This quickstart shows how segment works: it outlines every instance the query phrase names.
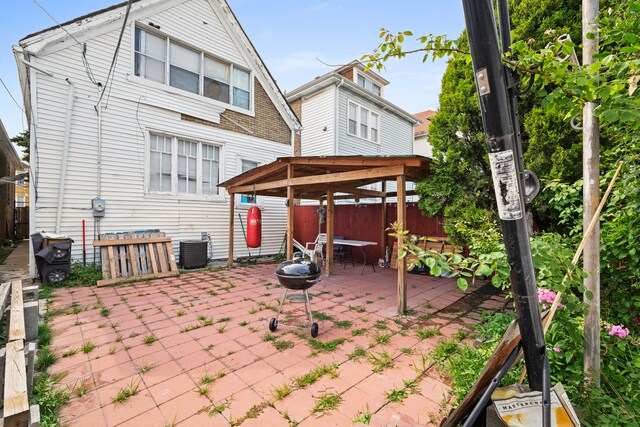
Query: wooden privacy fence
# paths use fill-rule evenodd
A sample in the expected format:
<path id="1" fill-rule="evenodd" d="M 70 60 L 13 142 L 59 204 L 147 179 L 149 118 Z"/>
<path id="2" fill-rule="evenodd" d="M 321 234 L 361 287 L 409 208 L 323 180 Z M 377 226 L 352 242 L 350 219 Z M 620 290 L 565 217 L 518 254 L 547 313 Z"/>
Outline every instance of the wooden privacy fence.
<path id="1" fill-rule="evenodd" d="M 334 235 L 343 236 L 347 239 L 353 239 L 378 242 L 378 245 L 365 248 L 368 259 L 376 260 L 384 257 L 385 247 L 394 245 L 395 238 L 387 236 L 386 241 L 380 244 L 382 215 L 381 203 L 375 204 L 341 204 L 335 205 L 335 214 Z M 325 224 L 319 229 L 318 205 L 295 206 L 294 231 L 294 238 L 303 244 L 314 241 L 319 232 L 325 232 Z M 424 236 L 435 236 L 439 239 L 446 240 L 442 219 L 423 216 L 418 208 L 417 203 L 408 203 L 407 208 L 407 223 L 404 227 L 413 234 Z M 386 205 L 387 217 L 387 227 L 397 219 L 397 207 L 395 203 L 390 203 Z"/>
<path id="2" fill-rule="evenodd" d="M 0 318 L 4 318 L 5 312 L 8 312 L 8 319 L 7 342 L 5 348 L 0 349 L 0 384 L 4 384 L 0 390 L 2 405 L 2 419 L 4 427 L 11 427 L 38 426 L 40 421 L 39 405 L 29 405 L 29 399 L 32 394 L 34 371 L 36 343 L 38 334 L 38 286 L 23 288 L 21 279 L 10 282 L 0 285 L 0 301 L 1 309 Z"/>
<path id="3" fill-rule="evenodd" d="M 101 255 L 103 279 L 97 282 L 97 286 L 106 286 L 121 282 L 141 279 L 167 277 L 178 274 L 178 268 L 175 259 L 171 239 L 161 232 L 129 232 L 123 233 L 101 235 L 101 240 L 93 241 L 94 247 L 101 247 Z"/>
<path id="4" fill-rule="evenodd" d="M 15 208 L 15 238 L 18 240 L 26 239 L 29 238 L 29 207 L 28 206 L 24 207 L 19 207 Z"/>

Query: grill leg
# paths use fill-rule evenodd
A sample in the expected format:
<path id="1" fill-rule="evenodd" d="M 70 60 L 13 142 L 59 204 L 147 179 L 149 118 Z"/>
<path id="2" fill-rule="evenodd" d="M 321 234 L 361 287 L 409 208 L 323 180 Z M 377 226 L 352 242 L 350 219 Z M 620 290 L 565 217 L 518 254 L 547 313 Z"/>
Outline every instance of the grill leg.
<path id="1" fill-rule="evenodd" d="M 276 322 L 278 322 L 280 313 L 281 313 L 281 309 L 286 298 L 288 291 L 288 290 L 289 289 L 285 288 L 284 292 L 279 304 L 278 310 L 276 316 Z"/>
<path id="2" fill-rule="evenodd" d="M 308 292 L 305 288 L 303 291 L 305 298 L 305 305 L 307 309 L 311 325 L 314 323 L 312 313 Z"/>

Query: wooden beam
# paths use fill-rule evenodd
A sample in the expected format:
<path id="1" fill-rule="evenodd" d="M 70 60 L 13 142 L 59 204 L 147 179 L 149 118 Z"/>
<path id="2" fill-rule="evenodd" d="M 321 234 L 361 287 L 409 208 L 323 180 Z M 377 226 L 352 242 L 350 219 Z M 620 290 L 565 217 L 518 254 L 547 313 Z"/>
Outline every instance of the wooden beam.
<path id="1" fill-rule="evenodd" d="M 239 193 L 257 191 L 294 186 L 316 185 L 323 184 L 338 183 L 351 181 L 366 180 L 404 175 L 406 166 L 400 165 L 398 166 L 391 166 L 366 169 L 346 172 L 330 173 L 323 175 L 306 176 L 295 178 L 291 178 L 241 186 L 233 187 L 232 190 Z"/>
<path id="2" fill-rule="evenodd" d="M 380 246 L 380 258 L 385 260 L 386 254 L 386 240 L 387 216 L 386 197 L 382 197 L 381 202 L 381 223 Z M 382 192 L 385 193 L 386 191 L 386 181 L 382 181 Z"/>
<path id="3" fill-rule="evenodd" d="M 29 408 L 26 373 L 24 346 L 23 340 L 17 340 L 6 344 L 4 388 L 4 427 L 24 426 L 28 425 Z"/>
<path id="4" fill-rule="evenodd" d="M 393 166 L 422 167 L 425 162 L 429 162 L 429 159 L 412 156 L 399 156 L 389 157 L 381 156 L 377 157 L 355 156 L 325 157 L 303 157 L 287 158 L 290 164 L 321 166 L 338 166 L 355 167 L 359 166 L 368 167 Z"/>
<path id="5" fill-rule="evenodd" d="M 362 197 L 380 198 L 385 196 L 384 192 L 378 191 L 351 187 L 338 185 L 336 186 L 331 186 L 330 188 L 334 193 L 337 192 L 347 193 L 350 195 L 356 195 Z M 334 194 L 334 201 L 336 196 Z"/>
<path id="6" fill-rule="evenodd" d="M 289 260 L 293 259 L 294 245 L 293 246 L 294 234 L 294 190 L 293 186 L 287 186 L 287 200 L 288 204 L 287 213 L 287 259 Z M 294 176 L 294 170 L 292 165 L 288 165 L 287 174 L 288 178 L 287 181 L 293 180 Z"/>
<path id="7" fill-rule="evenodd" d="M 282 163 L 281 159 L 277 159 L 277 160 L 269 164 L 260 166 L 228 180 L 218 185 L 218 187 L 228 188 L 233 186 L 237 182 L 247 183 L 253 182 L 261 179 L 279 170 L 287 167 L 286 163 Z"/>
<path id="8" fill-rule="evenodd" d="M 416 191 L 417 190 L 409 190 L 405 191 L 405 193 L 406 196 L 413 196 L 418 195 Z M 390 198 L 393 197 L 397 197 L 398 192 L 396 191 L 392 191 L 394 192 L 390 192 L 386 193 L 386 196 Z"/>
<path id="9" fill-rule="evenodd" d="M 148 237 L 150 238 L 134 239 L 108 240 L 94 240 L 93 245 L 97 247 L 114 246 L 119 246 L 133 244 L 161 243 L 167 242 L 171 242 L 171 237 Z"/>
<path id="10" fill-rule="evenodd" d="M 397 302 L 397 310 L 399 315 L 404 315 L 407 309 L 407 298 L 406 293 L 407 289 L 406 280 L 406 267 L 407 269 L 406 256 L 401 259 L 398 259 L 397 269 L 398 279 Z M 397 221 L 402 224 L 402 229 L 406 228 L 406 197 L 405 193 L 406 179 L 404 175 L 399 175 L 397 178 Z M 403 248 L 404 240 L 402 233 L 397 236 L 398 252 Z"/>
<path id="11" fill-rule="evenodd" d="M 332 275 L 333 265 L 333 251 L 334 229 L 334 224 L 335 208 L 333 194 L 330 190 L 327 193 L 326 233 L 327 234 L 326 251 L 325 249 L 326 257 L 326 276 L 328 277 Z"/>
<path id="12" fill-rule="evenodd" d="M 229 193 L 230 200 L 229 213 L 228 245 L 228 258 L 227 265 L 229 269 L 233 268 L 234 262 L 234 229 L 235 207 L 235 193 Z"/>
<path id="13" fill-rule="evenodd" d="M 14 280 L 11 284 L 12 287 L 9 332 L 9 336 L 8 337 L 9 341 L 20 340 L 25 340 L 25 325 L 23 301 L 22 282 L 21 280 Z"/>

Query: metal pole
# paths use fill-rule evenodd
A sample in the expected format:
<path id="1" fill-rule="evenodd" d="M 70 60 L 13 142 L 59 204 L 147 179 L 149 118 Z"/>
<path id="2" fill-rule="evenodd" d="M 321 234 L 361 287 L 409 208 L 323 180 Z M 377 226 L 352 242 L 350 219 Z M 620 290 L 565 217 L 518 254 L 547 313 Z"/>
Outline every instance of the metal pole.
<path id="1" fill-rule="evenodd" d="M 492 0 L 462 0 L 476 81 L 487 142 L 496 198 L 507 255 L 507 259 L 511 268 L 511 284 L 523 346 L 523 351 L 530 387 L 536 391 L 543 391 L 543 372 L 545 349 L 544 338 L 538 305 L 536 281 L 532 262 L 521 178 L 525 172 L 518 165 L 518 142 L 511 116 L 505 69 L 502 64 Z"/>
<path id="2" fill-rule="evenodd" d="M 600 383 L 600 255 L 599 251 L 600 231 L 599 222 L 595 226 L 586 242 L 584 250 L 583 266 L 588 275 L 584 280 L 585 294 L 584 301 L 589 308 L 584 327 L 585 337 L 584 370 L 586 380 L 599 387 Z M 595 104 L 588 102 L 584 106 L 583 117 L 583 222 L 585 231 L 594 215 L 599 201 L 599 128 L 598 121 L 594 114 Z M 583 0 L 582 5 L 583 37 L 583 65 L 593 64 L 593 57 L 598 48 L 598 31 L 596 19 L 599 7 L 599 0 Z M 593 294 L 592 300 L 585 297 L 588 290 Z M 590 33 L 595 34 L 593 38 L 586 36 Z"/>

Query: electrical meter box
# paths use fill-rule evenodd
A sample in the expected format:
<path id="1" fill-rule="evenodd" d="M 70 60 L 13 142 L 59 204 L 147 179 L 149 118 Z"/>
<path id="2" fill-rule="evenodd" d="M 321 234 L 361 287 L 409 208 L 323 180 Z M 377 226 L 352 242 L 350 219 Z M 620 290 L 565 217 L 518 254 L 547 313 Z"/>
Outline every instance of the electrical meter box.
<path id="1" fill-rule="evenodd" d="M 92 200 L 92 213 L 94 217 L 104 217 L 105 215 L 106 206 L 106 202 L 104 199 L 96 198 Z"/>

